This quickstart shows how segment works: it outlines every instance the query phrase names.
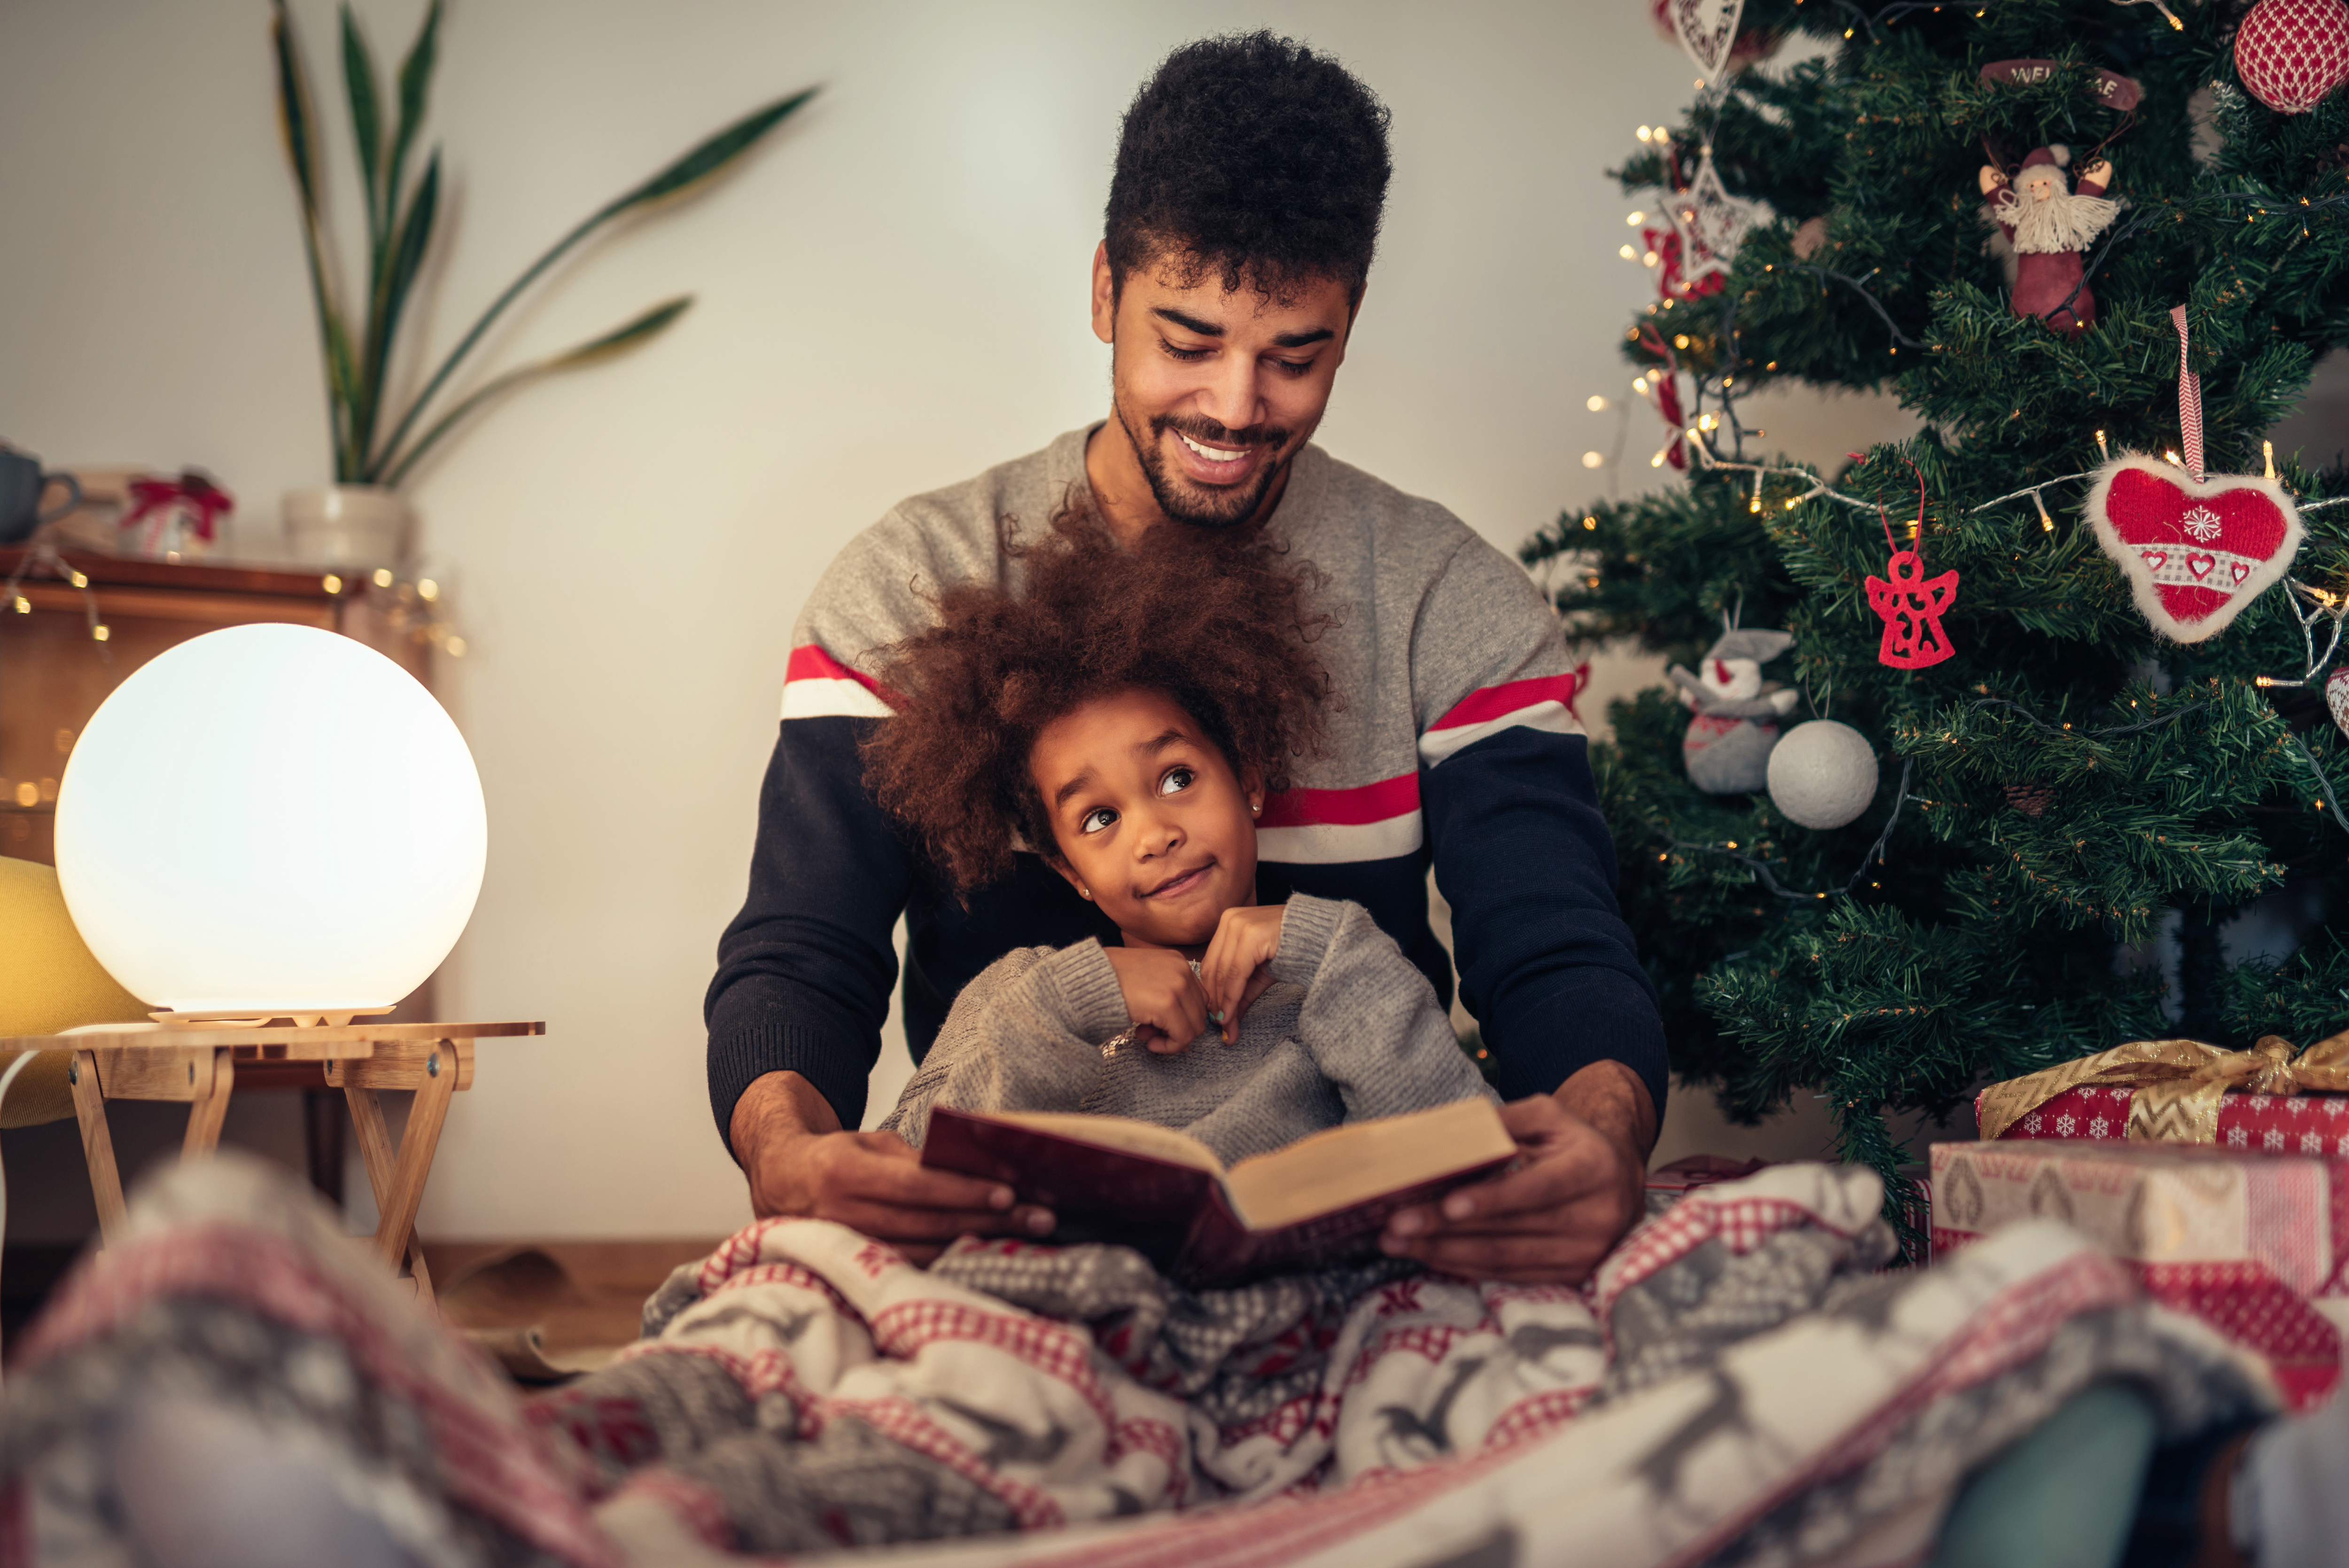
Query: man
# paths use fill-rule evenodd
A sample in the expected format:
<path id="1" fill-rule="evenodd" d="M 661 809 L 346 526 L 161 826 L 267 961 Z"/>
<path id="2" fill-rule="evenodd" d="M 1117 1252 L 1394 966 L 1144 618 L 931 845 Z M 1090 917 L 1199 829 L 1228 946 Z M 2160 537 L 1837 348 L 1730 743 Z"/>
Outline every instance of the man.
<path id="1" fill-rule="evenodd" d="M 1062 505 L 1087 504 L 1123 540 L 1151 529 L 1264 528 L 1330 578 L 1322 594 L 1342 624 L 1316 645 L 1341 699 L 1329 752 L 1262 816 L 1259 895 L 1272 903 L 1298 891 L 1361 903 L 1448 999 L 1452 966 L 1427 924 L 1426 865 L 1451 904 L 1464 995 L 1498 1063 L 1507 1123 L 1527 1150 L 1517 1170 L 1392 1218 L 1386 1250 L 1473 1277 L 1579 1281 L 1635 1216 L 1666 1085 L 1661 1016 L 1612 896 L 1613 855 L 1570 705 L 1575 685 L 1556 617 L 1524 573 L 1437 505 L 1405 496 L 1311 447 L 1363 296 L 1390 170 L 1384 108 L 1334 61 L 1263 33 L 1195 43 L 1173 53 L 1127 111 L 1093 275 L 1092 327 L 1113 349 L 1110 418 L 960 486 L 905 501 L 840 553 L 801 615 L 787 674 L 781 737 L 765 780 L 748 902 L 725 934 L 706 1007 L 712 1105 L 761 1214 L 818 1214 L 926 1255 L 962 1232 L 1049 1234 L 1052 1217 L 1015 1208 L 1008 1187 L 923 1169 L 895 1133 L 855 1133 L 895 977 L 894 922 L 906 919 L 905 1027 L 918 1059 L 962 985 L 1011 946 L 1065 944 L 1113 932 L 1034 855 L 964 908 L 892 829 L 863 788 L 857 740 L 889 710 L 871 675 L 874 651 L 928 624 L 927 594 L 949 581 L 1018 581 L 1019 562 L 999 551 L 1000 522 L 1038 531 Z"/>

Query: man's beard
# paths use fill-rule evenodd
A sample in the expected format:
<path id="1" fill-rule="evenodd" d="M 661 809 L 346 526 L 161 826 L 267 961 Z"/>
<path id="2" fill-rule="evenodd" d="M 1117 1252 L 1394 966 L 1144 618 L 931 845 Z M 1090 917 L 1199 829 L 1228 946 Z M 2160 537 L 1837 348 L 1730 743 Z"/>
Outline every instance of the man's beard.
<path id="1" fill-rule="evenodd" d="M 2053 253 L 2082 251 L 2112 222 L 2119 209 L 2117 202 L 2099 197 L 2056 193 L 2041 202 L 2019 197 L 2000 214 L 2014 226 L 2013 247 L 2018 253 Z"/>
<path id="2" fill-rule="evenodd" d="M 1218 530 L 1251 520 L 1288 465 L 1288 457 L 1263 462 L 1251 483 L 1233 490 L 1201 492 L 1173 470 L 1164 453 L 1163 435 L 1169 430 L 1202 444 L 1228 449 L 1258 445 L 1277 452 L 1287 447 L 1291 432 L 1285 428 L 1257 425 L 1235 433 L 1213 419 L 1160 415 L 1149 420 L 1149 440 L 1143 440 L 1120 401 L 1113 398 L 1113 411 L 1128 438 L 1160 511 L 1172 521 Z"/>

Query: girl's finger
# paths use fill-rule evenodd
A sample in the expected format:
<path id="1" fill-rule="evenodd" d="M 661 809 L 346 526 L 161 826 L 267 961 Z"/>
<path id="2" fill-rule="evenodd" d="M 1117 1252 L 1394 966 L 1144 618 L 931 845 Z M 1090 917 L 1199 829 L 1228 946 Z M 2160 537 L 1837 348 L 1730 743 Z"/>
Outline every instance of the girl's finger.
<path id="1" fill-rule="evenodd" d="M 1226 1015 L 1226 1039 L 1236 1039 L 1241 1020 L 1245 1014 L 1274 982 L 1268 962 L 1261 963 L 1247 976 L 1237 998 L 1228 1005 Z"/>

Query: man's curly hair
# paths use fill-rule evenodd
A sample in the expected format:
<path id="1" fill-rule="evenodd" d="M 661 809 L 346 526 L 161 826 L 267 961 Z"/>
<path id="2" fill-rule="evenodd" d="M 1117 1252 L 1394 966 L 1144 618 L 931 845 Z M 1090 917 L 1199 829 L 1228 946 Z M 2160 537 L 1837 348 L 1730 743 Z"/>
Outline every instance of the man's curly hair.
<path id="1" fill-rule="evenodd" d="M 1391 168 L 1387 139 L 1390 113 L 1370 89 L 1330 57 L 1265 31 L 1199 40 L 1174 50 L 1135 97 L 1124 118 L 1105 214 L 1105 241 L 1113 285 L 1121 290 L 1130 271 L 1172 260 L 1186 286 L 1216 271 L 1226 292 L 1238 289 L 1245 279 L 1273 298 L 1316 279 L 1336 279 L 1359 299 L 1372 261 Z"/>
<path id="2" fill-rule="evenodd" d="M 1284 565 L 1279 549 L 1255 533 L 1237 540 L 1170 524 L 1149 529 L 1134 551 L 1121 550 L 1089 513 L 1071 508 L 1055 518 L 1050 535 L 1030 546 L 1004 529 L 1004 552 L 1026 564 L 1024 593 L 1015 595 L 989 583 L 956 586 L 938 595 L 936 624 L 891 648 L 880 678 L 895 717 L 875 727 L 863 746 L 867 785 L 964 894 L 1009 872 L 1016 838 L 1056 856 L 1050 820 L 1029 772 L 1030 748 L 1043 728 L 1092 700 L 1134 687 L 1164 692 L 1196 721 L 1239 774 L 1255 768 L 1268 790 L 1287 787 L 1291 759 L 1319 753 L 1330 678 L 1309 645 L 1335 621 L 1309 603 L 1324 579 L 1309 564 Z"/>

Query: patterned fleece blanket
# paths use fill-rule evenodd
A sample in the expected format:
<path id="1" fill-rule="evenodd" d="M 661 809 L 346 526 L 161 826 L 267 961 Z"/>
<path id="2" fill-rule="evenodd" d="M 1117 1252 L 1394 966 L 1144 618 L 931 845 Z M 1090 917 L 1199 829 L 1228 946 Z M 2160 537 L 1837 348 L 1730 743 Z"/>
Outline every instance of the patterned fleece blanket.
<path id="1" fill-rule="evenodd" d="M 264 1510 L 215 1525 L 220 1480 L 191 1487 L 183 1471 L 300 1473 L 331 1540 L 375 1542 L 418 1563 L 723 1564 L 864 1549 L 861 1561 L 941 1568 L 1041 1562 L 1099 1568 L 1307 1563 L 1450 1565 L 1896 1564 L 1922 1556 L 1963 1477 L 2095 1381 L 2127 1377 L 2146 1388 L 2173 1434 L 2273 1405 L 2263 1374 L 2198 1325 L 2147 1306 L 2112 1261 L 2054 1223 L 2021 1224 L 1929 1271 L 1877 1273 L 1892 1250 L 1871 1173 L 1804 1164 L 1700 1190 L 1630 1233 L 1585 1288 L 1480 1285 L 1392 1264 L 1204 1293 L 1174 1288 L 1127 1248 L 963 1242 L 926 1270 L 836 1224 L 765 1222 L 672 1277 L 646 1307 L 645 1337 L 609 1369 L 527 1401 L 367 1260 L 292 1181 L 230 1158 L 176 1171 L 140 1196 L 123 1242 L 84 1263 L 17 1352 L 0 1443 L 0 1563 L 148 1562 L 153 1531 L 293 1529 Z"/>

